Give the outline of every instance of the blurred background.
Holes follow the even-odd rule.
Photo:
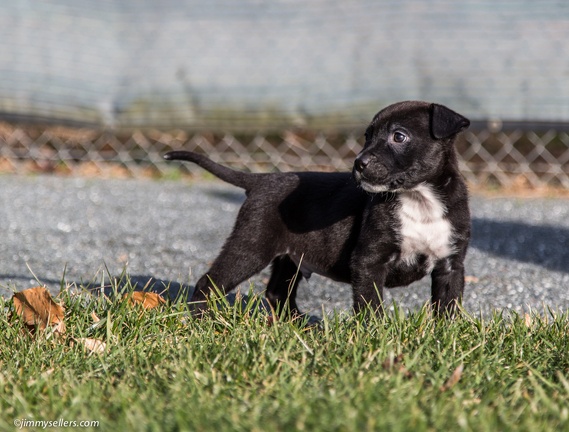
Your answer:
[[[181,148],[205,152],[218,161],[254,171],[326,169],[348,169],[363,143],[362,132],[377,110],[399,100],[418,99],[444,104],[472,120],[472,127],[458,142],[462,171],[472,186],[535,189],[569,187],[569,2],[563,0],[468,0],[459,2],[448,0],[210,0],[206,1],[80,0],[0,0],[0,172],[31,172],[128,177],[177,175],[161,158],[165,151]],[[194,169],[189,165],[175,170]]]

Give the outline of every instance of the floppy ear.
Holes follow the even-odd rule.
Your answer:
[[[431,104],[431,121],[430,125],[432,134],[434,138],[439,139],[447,138],[465,129],[470,125],[470,121],[466,118],[459,114],[442,105],[436,104]]]

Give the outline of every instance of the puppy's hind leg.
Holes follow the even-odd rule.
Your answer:
[[[266,295],[269,302],[278,314],[282,313],[293,316],[300,314],[295,299],[298,285],[303,277],[298,267],[288,255],[283,255],[274,259],[272,263],[272,271],[270,279],[267,286]]]
[[[259,250],[245,250],[241,248],[239,242],[232,242],[228,241],[206,274],[201,277],[196,284],[194,292],[191,301],[194,305],[195,311],[203,311],[206,306],[206,300],[212,292],[215,286],[224,294],[232,290],[244,281],[258,273],[270,264],[272,256],[267,251]]]

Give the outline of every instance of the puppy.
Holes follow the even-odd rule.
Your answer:
[[[370,306],[373,310],[381,310],[383,289],[407,285],[431,274],[431,301],[436,312],[453,312],[462,297],[464,286],[464,261],[470,236],[470,219],[467,189],[459,171],[454,142],[457,134],[469,126],[469,120],[444,106],[414,100],[390,105],[375,116],[365,132],[365,146],[355,160],[352,173],[332,173],[306,172],[253,174],[236,171],[220,165],[199,154],[176,150],[166,154],[164,159],[192,161],[223,180],[245,190],[247,197],[240,210],[232,232],[208,272],[197,281],[192,301],[202,309],[214,285],[227,292],[271,264],[272,271],[265,295],[275,310],[299,314],[295,298],[299,282],[315,273],[352,285],[355,313]]]

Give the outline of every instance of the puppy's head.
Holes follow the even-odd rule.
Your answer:
[[[457,113],[442,105],[413,101],[407,101],[391,105],[382,110],[375,116],[365,132],[365,146],[354,162],[353,174],[355,179],[365,191],[374,193],[392,191],[411,190],[420,184],[431,180],[438,175],[450,159],[454,160],[453,142],[458,133],[469,126],[469,120]]]

